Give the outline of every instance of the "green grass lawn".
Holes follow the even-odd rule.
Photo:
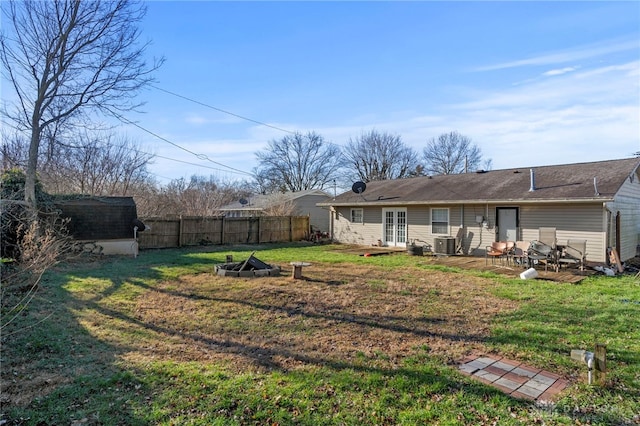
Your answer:
[[[292,245],[215,247],[143,251],[137,259],[120,257],[63,264],[47,273],[35,297],[20,312],[3,306],[2,323],[12,322],[2,329],[2,406],[0,424],[51,425],[76,424],[134,425],[233,424],[284,425],[419,425],[640,424],[640,282],[632,276],[591,276],[577,285],[537,280],[515,280],[496,275],[440,267],[427,258],[394,255],[365,257],[347,252],[339,246]],[[455,363],[470,352],[500,355],[560,374],[572,383],[556,402],[544,406],[517,400],[459,373]],[[212,270],[230,254],[240,260],[255,250],[262,261],[283,266],[283,277],[251,279],[218,278]],[[570,349],[593,349],[595,342],[607,344],[609,373],[603,386],[586,385],[586,368],[569,359]],[[289,279],[290,261],[307,261],[313,264],[303,271],[307,281]]]

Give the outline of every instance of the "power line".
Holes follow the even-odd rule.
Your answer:
[[[239,115],[229,111],[224,110],[194,99],[159,87],[154,85],[149,85],[157,90],[158,90],[177,97],[188,101],[223,113],[248,121],[277,130],[287,133],[295,135],[297,132],[285,129],[275,126],[256,120]],[[326,143],[342,149],[343,147],[342,145],[329,141],[323,141]]]
[[[151,131],[128,119],[116,113],[114,113],[119,119],[138,128],[143,131],[175,147],[180,149],[193,155],[198,159],[210,162],[226,168],[237,173],[253,177],[253,174],[232,167],[216,161],[209,158],[207,155],[203,154],[197,153],[179,145]]]
[[[232,112],[221,109],[199,101],[179,94],[153,85],[149,85],[157,90],[158,90],[166,93],[200,105],[214,110],[226,114],[239,118],[243,120],[251,122],[274,129],[280,131],[291,134],[295,134],[295,132],[285,129],[266,123],[246,117],[236,114]]]
[[[217,168],[190,162],[171,158],[158,155],[138,150],[134,151],[144,154],[150,155],[154,157],[159,158],[184,164],[191,165],[211,170],[228,173],[234,173],[238,174],[238,172]],[[247,175],[247,172],[242,172],[241,174]],[[172,178],[162,177],[166,179],[170,179]],[[248,174],[252,177],[254,175]]]

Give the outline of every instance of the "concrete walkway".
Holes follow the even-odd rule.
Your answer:
[[[519,362],[498,357],[474,356],[463,361],[459,367],[461,372],[485,383],[491,385],[516,398],[534,401],[550,401],[560,392],[568,386],[568,382],[556,374],[539,369],[527,366]]]

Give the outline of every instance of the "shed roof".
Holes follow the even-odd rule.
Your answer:
[[[429,204],[454,204],[480,202],[564,202],[611,201],[626,179],[639,173],[640,158],[624,159],[572,164],[495,170],[449,175],[426,176],[412,178],[369,182],[364,193],[356,194],[351,191],[339,195],[333,200],[317,204],[323,206],[384,205]],[[532,191],[531,176],[533,172],[535,187]]]

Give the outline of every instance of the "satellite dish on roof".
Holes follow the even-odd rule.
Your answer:
[[[352,191],[357,194],[363,194],[366,189],[366,185],[365,183],[361,181],[356,181],[352,186]]]
[[[244,205],[248,204],[248,200],[244,199],[246,198],[241,198],[239,201],[240,204],[244,206]]]

